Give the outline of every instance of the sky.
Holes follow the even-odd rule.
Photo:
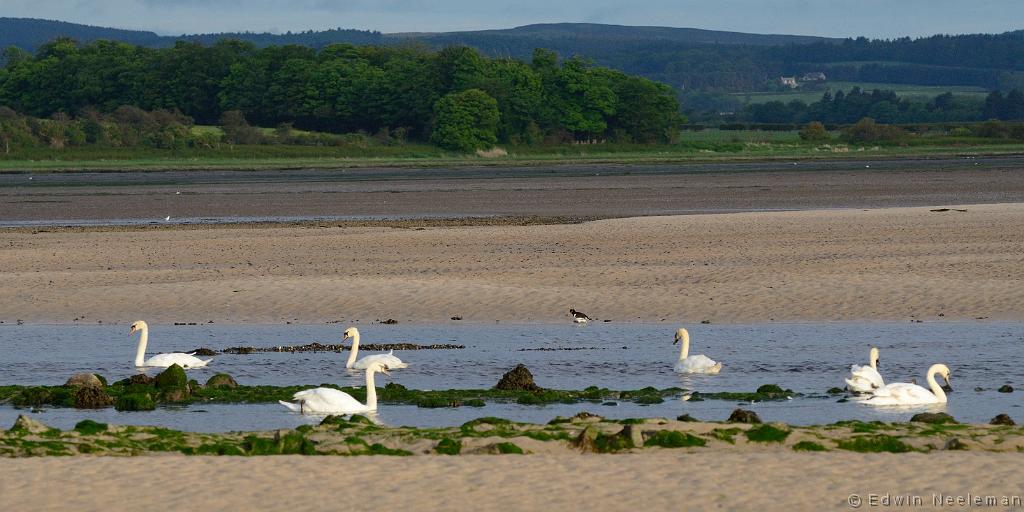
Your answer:
[[[42,18],[102,26],[153,31],[163,35],[236,31],[275,32],[352,28],[385,32],[432,32],[505,28],[534,23],[577,22],[684,27],[759,33],[882,38],[969,33],[995,33],[1024,28],[1024,0],[645,0],[641,1],[609,0],[351,0],[347,1],[313,0],[0,0],[0,16]]]

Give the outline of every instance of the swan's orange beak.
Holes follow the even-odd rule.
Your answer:
[[[343,341],[347,340],[350,337],[348,333],[344,333],[343,336]]]
[[[134,334],[136,332],[136,328],[134,325],[130,327],[129,334],[130,335]]]

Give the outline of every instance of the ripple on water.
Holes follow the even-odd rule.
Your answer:
[[[962,421],[983,422],[1002,412],[1024,421],[1018,396],[994,391],[1005,382],[1023,387],[1024,371],[1016,364],[1024,344],[1024,323],[990,322],[947,322],[939,323],[853,323],[734,325],[689,325],[693,353],[702,353],[723,362],[726,368],[717,376],[677,376],[671,368],[680,348],[672,343],[675,324],[515,325],[359,325],[365,341],[379,343],[458,343],[466,349],[396,351],[410,366],[377,383],[396,382],[413,389],[490,388],[505,372],[521,362],[530,368],[540,386],[563,389],[581,389],[591,385],[615,389],[682,387],[702,391],[751,391],[768,382],[816,397],[746,405],[766,419],[801,424],[824,423],[846,419],[906,421],[916,410],[882,410],[852,403],[837,403],[837,397],[821,397],[828,388],[841,387],[851,364],[864,364],[870,344],[880,346],[883,375],[891,382],[924,382],[923,370],[934,361],[951,365],[955,390],[945,410]],[[114,381],[137,372],[130,364],[137,339],[125,336],[124,326],[0,325],[0,384],[61,384],[71,374],[84,371],[99,373]],[[544,421],[586,410],[612,417],[693,415],[702,419],[723,420],[739,403],[708,400],[704,402],[675,400],[644,406],[621,401],[615,407],[592,403],[525,406],[514,404],[490,404],[483,408],[430,409],[384,404],[379,417],[385,423],[430,426],[458,424],[486,414],[526,421]],[[169,408],[143,413],[104,411],[49,410],[38,415],[40,420],[67,428],[85,417],[115,423],[152,424],[197,431],[286,428],[312,420],[286,414],[276,403]],[[334,383],[353,386],[363,386],[364,374],[342,368],[348,353],[270,353],[217,356],[209,368],[190,370],[190,376],[202,382],[218,371],[230,373],[242,384],[283,385]],[[266,346],[297,345],[340,337],[341,325],[211,325],[151,327],[151,350],[178,351],[203,346],[219,349],[241,345]],[[0,426],[11,423],[20,411],[0,406]],[[574,348],[591,350],[521,350],[531,348]]]

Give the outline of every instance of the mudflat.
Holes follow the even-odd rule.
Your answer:
[[[278,220],[324,218],[401,218],[495,216],[613,217],[838,208],[869,208],[955,204],[1024,202],[1024,156],[925,159],[749,162],[672,165],[589,165],[439,169],[359,169],[320,171],[216,171],[21,174],[0,174],[0,226],[28,222],[44,225],[80,221],[107,223],[159,223],[170,215],[172,221]]]

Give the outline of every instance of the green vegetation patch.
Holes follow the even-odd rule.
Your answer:
[[[795,443],[792,448],[795,451],[828,451],[828,449],[822,445],[816,442],[806,440]]]
[[[461,452],[462,446],[461,440],[456,439],[444,438],[435,446],[435,451],[440,454],[447,455],[457,455]]]
[[[912,447],[908,445],[896,437],[883,434],[872,435],[856,436],[850,439],[842,439],[837,441],[837,447],[840,449],[858,452],[873,453],[879,452],[902,453],[912,451]]]
[[[660,430],[653,434],[644,441],[644,447],[657,446],[667,448],[680,448],[698,446],[702,447],[706,445],[706,440],[689,433],[669,430]]]
[[[746,430],[745,434],[749,441],[756,442],[770,442],[781,443],[787,438],[790,433],[789,429],[780,428],[771,424],[762,424]]]
[[[500,454],[524,454],[524,450],[517,445],[511,442],[500,442],[495,445],[497,449]]]
[[[79,422],[74,427],[74,431],[76,431],[83,435],[93,435],[98,433],[108,431],[108,425],[104,423],[100,423],[87,419]]]

